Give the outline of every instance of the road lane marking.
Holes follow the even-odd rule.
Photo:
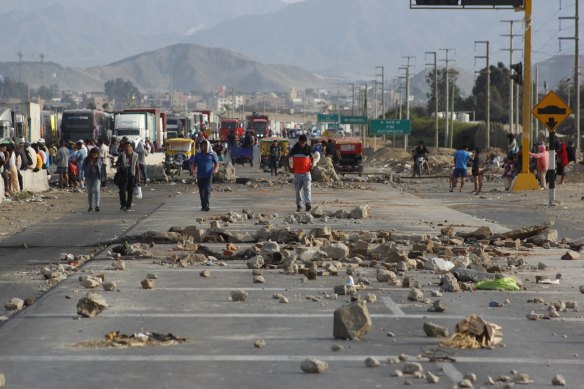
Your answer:
[[[455,368],[451,363],[438,363],[438,367],[439,365],[443,370],[446,376],[448,376],[453,383],[457,383],[461,381],[464,377],[462,373]]]
[[[308,357],[312,357],[331,362],[362,362],[371,355],[269,355],[182,355],[176,354],[154,355],[116,355],[112,353],[105,355],[82,355],[76,353],[69,355],[0,355],[0,362],[132,362],[287,362],[302,361]],[[474,363],[500,365],[513,364],[513,366],[522,365],[537,365],[554,364],[558,366],[584,366],[584,360],[580,359],[520,358],[457,357],[457,363]],[[449,363],[439,363],[438,365],[443,367],[449,378],[456,382],[462,380],[462,374]],[[394,355],[374,355],[375,358],[381,361],[397,357]],[[425,360],[420,360],[419,363],[430,363]]]
[[[335,310],[331,309],[322,313],[206,313],[202,312],[182,313],[129,313],[111,313],[105,312],[99,315],[99,317],[108,318],[182,318],[195,319],[200,318],[229,319],[238,318],[242,319],[265,318],[312,318],[316,319],[323,318],[331,318]],[[374,314],[369,315],[373,318],[386,319],[396,318],[407,319],[428,319],[434,317],[444,319],[462,320],[466,315],[446,315],[434,316],[423,314]],[[36,318],[65,318],[69,319],[77,315],[69,313],[32,313],[20,316],[27,319]],[[514,318],[509,317],[504,319],[511,320],[518,320],[525,321],[525,318]]]
[[[383,302],[386,306],[393,314],[401,316],[406,316],[406,315],[403,311],[399,306],[399,305],[392,300],[391,297],[384,297],[382,298]]]

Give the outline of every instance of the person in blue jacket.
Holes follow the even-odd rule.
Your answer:
[[[191,164],[191,177],[196,174],[201,203],[201,211],[210,211],[210,194],[212,187],[212,176],[218,172],[218,160],[217,156],[213,151],[209,141],[206,140],[200,143],[200,151],[193,155],[190,160]]]

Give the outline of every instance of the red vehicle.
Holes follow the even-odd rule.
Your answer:
[[[360,138],[344,137],[335,139],[335,149],[338,150],[337,157],[332,160],[336,171],[343,173],[348,172],[356,172],[360,175],[363,171],[362,143]]]
[[[228,136],[233,130],[236,137],[235,142],[239,139],[244,136],[244,129],[240,120],[236,118],[224,118],[226,119],[221,119],[220,123],[219,134],[220,140],[225,142],[228,140]]]
[[[270,121],[268,115],[260,115],[256,114],[254,115],[249,115],[246,117],[247,121],[247,131],[252,131],[256,135],[258,139],[264,138],[270,136]]]

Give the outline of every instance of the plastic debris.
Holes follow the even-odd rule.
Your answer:
[[[519,291],[520,289],[516,282],[516,280],[512,277],[504,277],[494,280],[489,280],[477,282],[475,286],[477,290],[498,290],[515,291]]]

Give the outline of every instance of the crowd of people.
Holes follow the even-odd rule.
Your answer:
[[[24,140],[15,140],[0,144],[0,171],[4,185],[6,198],[14,196],[23,190],[23,171],[30,170],[37,172],[44,169],[48,172],[49,167],[54,163],[54,157],[56,154],[56,146],[47,147],[43,138],[38,141],[34,143],[25,142]]]
[[[462,192],[467,175],[467,169],[470,164],[474,186],[473,192],[477,194],[481,193],[483,182],[484,170],[490,166],[503,167],[503,173],[504,187],[506,191],[510,190],[516,175],[522,172],[522,150],[513,134],[508,134],[508,142],[507,153],[502,162],[496,154],[492,153],[486,158],[478,147],[473,152],[469,152],[466,146],[459,147],[454,154],[454,169],[450,179],[450,193],[456,189],[458,180],[460,177],[460,192]],[[547,188],[550,174],[550,157],[549,148],[541,141],[529,153],[529,171],[535,174],[541,190]],[[555,143],[555,174],[559,179],[558,184],[563,184],[566,176],[566,170],[570,163],[576,163],[576,151],[572,140],[566,144],[562,141]]]

